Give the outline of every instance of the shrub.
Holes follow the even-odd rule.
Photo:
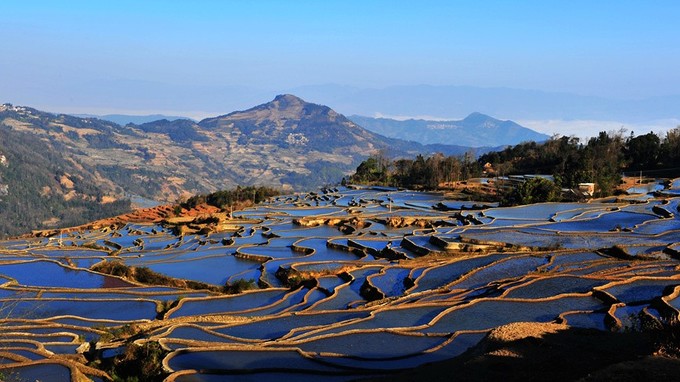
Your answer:
[[[133,343],[129,344],[124,353],[116,357],[110,366],[108,371],[114,382],[152,382],[163,381],[168,374],[163,370],[162,361],[167,353],[158,342],[152,341],[147,341],[141,345],[137,345]]]
[[[258,289],[255,279],[247,279],[249,280],[242,279],[238,279],[233,282],[227,282],[224,288],[224,292],[230,294],[237,294],[247,290]]]
[[[504,195],[503,205],[521,205],[537,203],[558,201],[560,198],[560,190],[554,182],[540,177],[536,177],[518,185]]]

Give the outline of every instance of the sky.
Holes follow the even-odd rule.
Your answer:
[[[74,1],[2,0],[0,14],[0,101],[68,112],[193,113],[229,112],[261,97],[264,103],[280,91],[304,86],[330,84],[363,88],[381,88],[404,85],[503,87],[622,99],[633,99],[680,94],[680,50],[680,1],[575,0],[563,1],[436,1],[328,0],[136,1],[120,0]]]

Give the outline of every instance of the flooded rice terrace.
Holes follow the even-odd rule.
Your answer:
[[[126,347],[157,341],[167,353],[162,361],[171,381],[278,380],[349,380],[375,375],[384,375],[436,361],[454,358],[479,342],[493,328],[513,322],[554,322],[602,330],[623,330],[634,316],[660,321],[678,316],[680,287],[680,225],[677,190],[655,190],[659,194],[587,203],[553,203],[507,208],[481,203],[446,200],[442,194],[378,189],[340,189],[278,198],[234,214],[233,229],[219,233],[175,235],[169,226],[130,224],[116,230],[106,229],[0,242],[0,372],[26,380],[107,380],[101,372],[85,365],[94,359],[104,360],[123,353]],[[191,282],[192,288],[149,285],[91,270],[108,261]],[[225,285],[241,285],[245,292],[231,295],[220,289]]]

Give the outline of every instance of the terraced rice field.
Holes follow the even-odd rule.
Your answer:
[[[679,201],[671,191],[641,199],[561,204],[555,203],[509,208],[446,199],[442,194],[378,189],[336,189],[323,192],[280,197],[234,215],[242,224],[233,231],[208,234],[178,235],[162,225],[129,224],[121,228],[86,231],[45,238],[0,241],[0,373],[22,380],[107,380],[102,372],[84,365],[90,360],[112,358],[129,347],[151,341],[159,343],[167,353],[162,364],[170,374],[167,381],[280,380],[348,380],[390,373],[458,356],[479,342],[493,328],[513,322],[562,322],[574,327],[620,330],[642,315],[655,321],[678,317],[680,286],[678,262],[680,237]],[[130,267],[145,267],[172,278],[195,282],[191,288],[145,285],[116,276],[94,272],[93,266],[114,261]],[[225,294],[218,287],[239,282],[256,288],[238,294]],[[121,328],[136,334],[130,339]]]

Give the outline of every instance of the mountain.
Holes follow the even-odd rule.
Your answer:
[[[271,102],[243,111],[235,112],[222,116],[202,120],[198,125],[207,130],[228,130],[236,138],[239,145],[253,145],[272,144],[281,149],[303,149],[311,151],[321,151],[336,154],[349,154],[359,152],[367,153],[388,147],[390,143],[394,143],[367,131],[326,106],[308,103],[292,95],[279,95]]]
[[[416,141],[425,144],[456,144],[470,147],[491,146],[513,145],[526,141],[546,141],[550,136],[533,131],[512,121],[502,121],[480,113],[473,113],[462,120],[438,121],[409,119],[401,121],[392,119],[364,117],[355,115],[348,117],[359,125],[373,132],[394,138]]]
[[[307,102],[291,94],[278,95],[270,102],[245,110],[202,120],[197,125],[206,133],[217,134],[229,132],[221,138],[229,143],[228,150],[241,151],[244,155],[238,157],[239,167],[249,168],[247,179],[250,183],[275,178],[285,185],[298,189],[316,187],[321,184],[336,182],[354,169],[367,156],[381,149],[391,156],[411,156],[441,152],[450,155],[462,155],[471,148],[451,145],[435,147],[382,136],[367,130],[326,106]],[[246,158],[258,158],[254,163]],[[286,169],[285,165],[294,167]]]
[[[0,154],[5,156],[11,176],[0,173],[0,199],[6,201],[0,213],[0,221],[6,211],[15,210],[9,222],[21,221],[21,214],[45,207],[40,218],[25,225],[23,229],[57,226],[68,220],[71,226],[79,222],[65,216],[73,213],[69,206],[77,201],[83,205],[77,208],[106,211],[130,196],[170,202],[199,193],[205,193],[241,185],[259,185],[291,190],[302,190],[339,182],[344,176],[352,173],[363,159],[379,150],[395,158],[440,152],[449,155],[464,154],[470,147],[443,145],[427,145],[390,138],[368,131],[326,106],[306,102],[292,95],[280,95],[270,102],[248,109],[196,122],[184,119],[173,120],[163,119],[138,125],[130,124],[124,126],[105,120],[44,112],[27,107],[4,105],[0,108],[0,126],[3,136]],[[99,217],[88,215],[88,221]],[[477,149],[479,155],[486,149]]]
[[[160,114],[142,115],[109,114],[105,115],[81,114],[73,114],[73,116],[83,118],[95,118],[116,123],[120,125],[135,124],[142,124],[165,119],[170,121],[179,120],[190,120],[190,118],[179,116],[169,116]]]

